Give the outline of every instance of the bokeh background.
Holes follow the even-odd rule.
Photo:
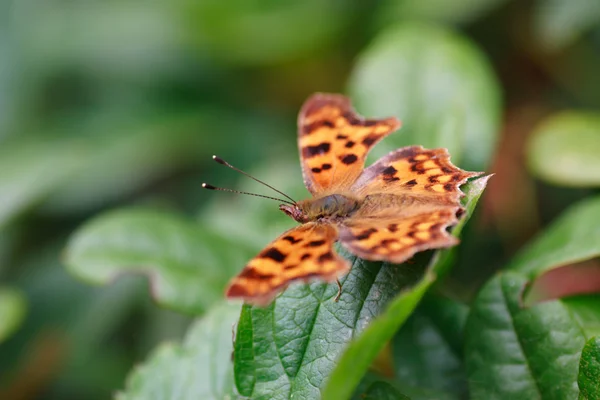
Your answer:
[[[383,0],[379,1],[335,0],[278,1],[262,0],[84,1],[62,0],[0,0],[0,347],[0,399],[104,399],[123,387],[128,371],[163,340],[180,340],[192,316],[158,307],[151,301],[146,278],[124,273],[86,276],[74,266],[67,271],[65,249],[72,234],[91,219],[124,207],[138,207],[178,214],[214,236],[205,254],[231,253],[223,275],[230,276],[259,248],[290,224],[271,201],[201,190],[201,182],[267,194],[273,193],[210,160],[214,153],[301,199],[307,194],[302,185],[296,146],[295,119],[300,105],[313,91],[350,93],[360,113],[369,116],[397,116],[406,122],[394,141],[377,149],[375,157],[399,145],[436,143],[442,134],[458,166],[495,173],[476,216],[466,231],[456,267],[446,284],[468,300],[482,283],[531,238],[571,204],[599,192],[600,179],[600,3],[596,0]],[[449,116],[436,114],[437,100],[446,105],[454,98],[459,111]],[[544,297],[566,290],[549,279]],[[597,262],[591,262],[584,280],[600,275]],[[96,287],[83,281],[114,282]]]

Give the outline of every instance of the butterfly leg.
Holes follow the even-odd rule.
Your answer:
[[[336,279],[336,282],[338,286],[338,292],[335,298],[334,297],[334,302],[338,302],[341,296],[342,292],[342,286],[339,280],[340,279]]]

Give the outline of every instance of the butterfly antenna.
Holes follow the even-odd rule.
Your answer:
[[[230,189],[218,187],[205,183],[202,183],[202,187],[206,189],[213,190],[229,192],[238,194],[242,194],[254,196],[278,201],[293,205],[297,204],[295,202],[293,203],[288,200],[258,194]]]
[[[296,204],[296,201],[292,198],[286,194],[270,185],[237,168],[233,166],[224,160],[219,157],[215,155],[212,156],[213,160],[220,164],[224,165],[258,182],[280,194],[294,203],[292,204]],[[265,197],[267,196],[263,196],[261,197]]]

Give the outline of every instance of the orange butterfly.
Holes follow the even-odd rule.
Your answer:
[[[447,232],[446,228],[457,223],[457,213],[463,212],[459,200],[463,193],[458,189],[467,179],[482,174],[461,170],[451,163],[446,149],[427,150],[420,146],[403,147],[390,153],[364,169],[365,158],[370,149],[383,138],[400,127],[400,122],[395,118],[379,119],[362,119],[353,109],[348,98],[334,94],[315,94],[306,101],[298,116],[298,139],[304,183],[313,196],[309,199],[280,205],[279,209],[301,224],[282,234],[247,264],[241,273],[232,280],[226,292],[228,298],[242,298],[248,303],[263,306],[268,304],[293,281],[306,281],[316,278],[326,281],[334,281],[349,271],[350,263],[334,251],[333,245],[337,241],[354,254],[364,259],[402,263],[419,251],[453,246],[459,241]],[[203,187],[217,189],[208,184]]]

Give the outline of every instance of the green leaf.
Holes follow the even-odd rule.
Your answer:
[[[401,382],[403,386],[408,385],[425,389],[433,389],[449,395],[453,394],[457,399],[466,394],[466,378],[462,361],[462,349],[459,343],[462,342],[462,334],[467,314],[466,306],[445,299],[426,296],[415,312],[406,322],[394,337],[392,343],[392,354],[396,380]],[[404,391],[414,399],[423,398],[406,391]]]
[[[572,187],[596,187],[600,186],[600,137],[600,113],[569,111],[565,111],[554,115],[546,119],[538,126],[530,137],[527,149],[527,156],[529,168],[532,174],[541,179],[553,184]]]
[[[581,398],[587,400],[596,400],[600,399],[600,337],[593,337],[588,341],[583,349],[580,362],[578,380],[578,385],[581,392]]]
[[[600,3],[596,0],[572,0],[568,1],[558,0],[537,0],[535,3],[533,25],[534,33],[542,47],[550,51],[557,51],[571,44],[582,36],[587,30],[597,27],[600,22]]]
[[[337,363],[324,390],[323,399],[348,399],[377,355],[403,324],[435,279],[441,268],[447,268],[446,262],[450,249],[435,251],[427,267],[426,272],[418,284],[399,294],[383,309],[384,303],[381,304],[380,315],[356,338],[349,345]],[[458,235],[473,212],[478,200],[486,186],[489,176],[486,176],[468,183],[462,188],[465,195],[463,202],[466,215],[452,231],[453,235]],[[384,268],[390,266],[384,263]],[[384,289],[390,290],[389,286]]]
[[[218,299],[222,298],[224,288],[228,280],[250,255],[241,244],[232,243],[195,224],[170,214],[139,209],[126,209],[106,213],[88,222],[71,237],[66,249],[65,262],[69,271],[77,277],[94,284],[108,284],[123,273],[143,273],[149,277],[154,298],[159,304],[187,313],[198,314]],[[234,244],[240,249],[235,252],[227,251]]]
[[[24,319],[26,312],[26,301],[23,295],[15,289],[4,287],[0,287],[0,343],[7,339],[13,333],[18,329]]]
[[[316,283],[309,285],[293,285],[267,308],[244,306],[238,327],[235,349],[235,374],[238,391],[243,395],[254,398],[287,399],[294,397],[317,398],[321,397],[338,399],[349,398],[377,354],[411,312],[435,278],[432,269],[423,276],[425,264],[429,259],[429,253],[421,254],[415,263],[393,266],[385,263],[367,262],[341,251],[353,264],[351,271],[342,281],[343,292],[339,302],[332,302],[338,291],[335,284]],[[481,192],[471,191],[472,184],[482,191],[485,185],[475,181],[464,188],[470,195],[467,202],[467,216],[471,212]],[[349,349],[347,344],[354,338],[358,338]],[[327,378],[334,382],[324,389]],[[384,315],[378,316],[385,309]]]
[[[577,399],[578,392],[576,384],[580,353],[586,339],[585,333],[565,304],[558,300],[540,303],[530,308],[523,308],[521,302],[523,288],[527,281],[526,276],[513,272],[507,272],[493,278],[485,285],[476,298],[467,321],[465,333],[465,356],[470,392],[473,399]]]
[[[231,357],[233,349],[232,338],[232,329],[239,314],[239,305],[219,303],[213,306],[202,319],[198,320],[190,329],[183,344],[163,344],[151,355],[150,359],[133,371],[128,378],[125,391],[117,395],[117,400],[130,400],[137,399],[150,400],[154,399],[159,400],[172,399],[185,400],[210,399],[219,400],[235,398]]]
[[[585,200],[571,207],[557,219],[529,245],[516,256],[508,267],[532,278],[550,269],[590,259],[600,255],[600,225],[590,221],[600,221],[600,197],[596,196]]]
[[[358,110],[365,116],[398,116],[403,122],[403,128],[389,137],[376,149],[375,156],[402,146],[419,144],[429,148],[438,147],[448,148],[454,163],[468,169],[483,170],[489,163],[496,142],[500,111],[500,93],[499,85],[486,59],[469,40],[450,31],[434,26],[408,23],[392,28],[377,36],[373,42],[361,55],[350,79],[349,90]]]
[[[379,13],[384,21],[412,20],[416,19],[450,23],[463,23],[472,21],[478,18],[507,1],[508,0],[423,0],[417,1],[395,0],[388,0],[383,2]]]

